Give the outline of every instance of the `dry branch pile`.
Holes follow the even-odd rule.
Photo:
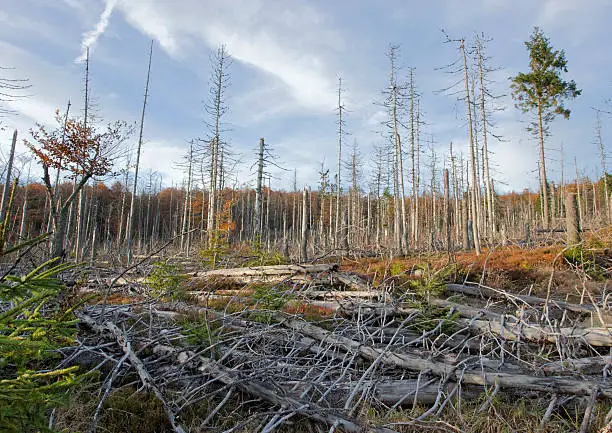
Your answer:
[[[571,401],[580,403],[584,414],[580,431],[588,431],[596,401],[612,403],[612,327],[579,328],[585,310],[609,314],[610,305],[579,305],[526,298],[476,287],[450,285],[449,292],[462,292],[449,299],[419,296],[408,291],[373,288],[357,276],[340,272],[336,266],[308,267],[263,268],[219,271],[193,277],[198,279],[221,276],[249,284],[257,276],[276,283],[266,296],[305,303],[309,293],[319,300],[321,292],[332,294],[324,301],[330,316],[314,322],[265,302],[249,302],[247,289],[217,293],[224,304],[196,305],[192,303],[152,301],[120,306],[89,305],[80,315],[83,329],[80,344],[65,361],[83,360],[107,373],[102,400],[114,382],[128,381],[135,372],[138,381],[161,401],[171,427],[176,432],[187,431],[183,415],[189,408],[206,400],[209,409],[196,431],[269,431],[306,418],[330,431],[363,432],[392,432],[402,428],[389,421],[374,422],[364,415],[370,407],[385,415],[400,407],[408,408],[427,407],[413,416],[407,424],[435,423],[444,410],[460,411],[463,402],[486,394],[481,410],[485,410],[496,394],[545,398],[550,402],[540,424],[545,427],[554,412]],[[227,416],[230,406],[232,412],[243,410],[240,421]],[[453,426],[439,425],[440,430],[460,431]],[[369,302],[361,299],[365,291],[373,292]],[[211,299],[201,290],[197,293],[206,301]],[[350,289],[362,294],[350,298]]]

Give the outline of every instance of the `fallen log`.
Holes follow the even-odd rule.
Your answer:
[[[568,327],[558,328],[554,328],[527,323],[508,320],[503,322],[491,320],[489,321],[460,319],[457,323],[469,327],[472,331],[487,332],[502,336],[507,340],[512,341],[520,341],[543,342],[556,343],[559,338],[576,340],[581,343],[599,347],[612,347],[612,332],[606,328],[572,328]],[[509,320],[513,316],[508,316]]]
[[[585,344],[600,347],[612,347],[612,329],[599,327],[585,328],[564,327],[556,328],[520,321],[515,317],[510,315],[506,316],[502,326],[502,315],[447,301],[431,299],[430,304],[445,308],[454,308],[459,314],[469,317],[487,316],[498,320],[486,320],[460,319],[456,321],[459,325],[467,327],[472,331],[483,332],[488,332],[498,335],[502,335],[506,340],[515,341],[529,341],[538,343],[545,342],[554,343],[560,338],[573,339]],[[410,307],[403,307],[399,305],[371,305],[350,310],[348,306],[341,306],[341,311],[346,314],[355,314],[359,311],[363,314],[370,314],[392,316],[418,313],[421,309]]]
[[[348,433],[359,433],[365,431],[376,433],[398,433],[393,430],[383,427],[365,426],[358,421],[350,418],[341,411],[336,409],[329,409],[322,407],[315,403],[303,400],[277,387],[272,387],[270,383],[264,383],[260,381],[242,377],[238,371],[230,369],[210,359],[200,357],[198,370],[211,376],[226,385],[233,386],[242,391],[273,404],[327,425],[339,427]]]
[[[279,265],[219,269],[201,272],[197,272],[193,277],[200,278],[221,277],[234,279],[249,278],[256,278],[282,276],[305,274],[317,274],[327,272],[332,272],[338,270],[339,264],[299,264],[295,265]]]
[[[356,390],[359,392],[370,391],[370,397],[371,399],[389,406],[397,405],[402,406],[413,405],[416,396],[417,402],[421,404],[433,404],[438,398],[439,393],[449,394],[454,386],[454,383],[447,383],[441,386],[437,378],[433,381],[423,378],[420,382],[416,379],[398,380],[389,379],[377,380],[368,380],[355,384],[339,383],[341,384],[322,383],[317,385],[326,390],[332,386],[334,391],[347,394]],[[301,391],[307,388],[308,383],[293,381],[295,382],[284,382],[280,383],[283,387],[292,388]],[[477,398],[479,394],[473,389],[463,388],[461,398]]]
[[[533,296],[512,294],[504,291],[480,286],[481,287],[458,284],[447,284],[446,287],[449,292],[473,296],[478,296],[503,300],[514,299],[519,300],[530,305],[547,305],[546,299]],[[548,304],[553,305],[561,309],[582,313],[587,313],[596,312],[596,308],[592,305],[588,304],[576,304],[558,300],[549,299]]]
[[[555,361],[550,363],[544,364],[540,367],[543,372],[547,374],[556,374],[566,372],[585,374],[593,374],[602,375],[607,365],[610,370],[612,367],[612,355],[601,356],[573,359],[567,359],[560,361]]]
[[[380,292],[372,290],[366,291],[343,291],[331,290],[327,291],[323,290],[308,290],[306,291],[293,291],[288,293],[291,297],[296,296],[300,298],[313,299],[347,299],[351,298],[360,299],[368,299],[372,300],[381,298],[386,295]],[[193,296],[199,299],[205,299],[212,295],[219,297],[241,297],[248,298],[253,294],[253,290],[249,289],[229,290],[224,290],[204,291],[206,290],[188,291],[188,295]],[[279,291],[278,295],[282,297],[283,292]]]
[[[331,343],[346,351],[356,352],[363,357],[371,361],[378,361],[385,365],[416,371],[429,370],[433,375],[441,377],[449,377],[467,384],[480,385],[498,385],[503,388],[514,388],[545,392],[590,396],[597,388],[606,398],[612,398],[612,384],[601,382],[563,377],[538,377],[522,374],[495,372],[486,372],[475,370],[462,370],[460,364],[448,364],[423,358],[410,353],[397,353],[389,350],[379,349],[333,333],[311,324],[279,313],[275,317],[281,324],[310,337]]]

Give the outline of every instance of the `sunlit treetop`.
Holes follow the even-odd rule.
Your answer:
[[[577,89],[576,83],[572,80],[568,81],[563,79],[562,74],[567,73],[567,62],[564,50],[554,50],[549,40],[537,26],[533,32],[529,41],[525,42],[530,58],[530,73],[519,73],[511,79],[512,96],[517,102],[516,106],[526,112],[539,109],[544,113],[549,115],[547,120],[552,120],[553,115],[561,115],[567,119],[570,115],[570,110],[563,105],[564,100],[581,95],[581,90]]]

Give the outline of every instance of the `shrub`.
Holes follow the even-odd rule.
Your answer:
[[[251,257],[243,266],[257,266],[278,265],[285,264],[288,262],[286,257],[277,251],[268,251],[264,246],[259,236],[257,236],[250,246],[250,250],[247,254]]]
[[[184,275],[182,267],[179,265],[171,264],[166,261],[158,261],[153,264],[153,268],[146,280],[146,283],[154,294],[160,295],[165,294],[169,294],[174,298],[180,297],[184,290],[184,283],[187,281],[188,277]]]

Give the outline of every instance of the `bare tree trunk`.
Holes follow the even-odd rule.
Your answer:
[[[153,41],[152,39],[150,46],[149,58],[148,65],[144,98],[141,116],[140,125],[139,136],[136,157],[136,161],[132,192],[132,197],[129,216],[129,224],[126,235],[127,235],[127,261],[128,265],[131,263],[133,251],[133,225],[135,200],[137,189],[139,166],[142,144],[144,121],[145,116],[149,85],[153,46]]]
[[[397,109],[398,107],[398,87],[395,75],[395,48],[391,47],[389,55],[391,63],[390,79],[391,105],[391,119],[393,131],[394,153],[394,226],[395,246],[399,254],[403,255],[403,230],[406,222],[405,195],[403,175],[403,160],[400,136],[398,129]]]
[[[207,223],[208,239],[209,243],[213,240],[214,232],[216,228],[217,193],[219,170],[219,153],[221,126],[221,118],[227,109],[224,106],[224,90],[226,85],[227,73],[225,69],[229,57],[224,45],[221,45],[217,52],[216,64],[213,71],[214,87],[211,91],[213,91],[214,95],[211,107],[214,125],[214,135],[210,143],[210,172],[209,197]]]
[[[342,88],[342,78],[339,76],[338,87],[338,104],[337,108],[338,112],[338,141],[337,164],[336,194],[335,227],[334,245],[338,246],[338,237],[340,233],[341,215],[340,217],[341,201],[341,163],[342,141],[344,132],[343,131],[344,122],[342,117],[344,109],[341,98]]]
[[[193,142],[190,142],[188,173],[187,184],[185,190],[184,205],[182,227],[181,239],[180,244],[181,251],[185,252],[187,243],[188,245],[187,239],[188,225],[190,209],[189,207],[191,194],[192,172],[193,150]]]
[[[495,222],[493,198],[493,191],[490,173],[489,161],[487,124],[486,107],[485,98],[487,93],[484,82],[484,75],[482,45],[481,39],[477,36],[477,53],[480,89],[480,106],[482,126],[483,145],[482,156],[484,163],[484,172],[483,172],[485,187],[485,196],[488,224],[488,232],[491,239],[495,234]]]
[[[414,242],[417,246],[419,241],[420,209],[420,200],[419,196],[420,188],[420,156],[421,152],[420,139],[420,103],[417,98],[416,109],[416,123],[415,127],[416,131],[416,152],[415,161],[416,169],[415,184],[414,211]]]
[[[540,152],[540,175],[542,203],[543,216],[545,228],[550,228],[551,221],[550,210],[550,202],[548,189],[548,185],[545,162],[544,139],[543,119],[542,118],[543,115],[540,101],[538,101],[537,113],[538,119],[539,150]]]
[[[470,246],[469,236],[468,221],[469,217],[468,206],[468,193],[463,193],[463,199],[461,203],[462,219],[462,231],[463,249],[470,249],[471,245]]]
[[[577,199],[576,194],[568,193],[566,196],[566,242],[568,246],[578,244],[580,241],[580,234],[581,230],[580,225],[580,220],[578,212]]]
[[[307,247],[308,243],[309,227],[309,195],[306,186],[303,190],[302,205],[302,221],[301,232],[300,255],[300,261],[305,263],[308,259],[308,254]]]
[[[584,216],[581,197],[582,195],[580,191],[580,182],[578,169],[577,165],[577,161],[576,157],[574,158],[575,168],[576,178],[575,182],[576,188],[577,200],[578,212],[579,220],[584,220]],[[566,212],[567,210],[567,205],[566,207]]]
[[[464,40],[460,40],[460,48],[462,52],[463,60],[463,65],[465,85],[468,130],[468,137],[470,149],[470,159],[472,186],[471,202],[472,204],[472,222],[474,246],[477,255],[480,255],[480,245],[478,221],[479,221],[479,202],[477,198],[477,192],[478,184],[473,131],[473,125],[471,105],[469,86],[469,81],[467,63],[467,59],[465,51]]]
[[[260,138],[258,157],[257,184],[256,189],[255,212],[254,227],[255,233],[261,234],[262,226],[262,220],[261,216],[262,212],[262,182],[263,178],[264,156],[264,138]]]
[[[445,168],[443,172],[444,194],[445,221],[446,237],[446,244],[447,250],[449,257],[453,249],[451,235],[451,206],[450,197],[449,174],[448,169]]]
[[[0,206],[0,222],[4,222],[6,215],[8,202],[8,198],[10,193],[13,161],[14,159],[16,142],[17,140],[17,131],[15,128],[12,138],[11,151],[10,151],[7,169],[6,178],[1,201]]]
[[[611,214],[610,201],[610,195],[608,192],[608,184],[606,164],[606,157],[604,145],[602,137],[601,128],[600,112],[596,110],[596,132],[600,153],[601,162],[602,170],[604,203],[605,207],[605,220],[608,225],[612,222]]]

